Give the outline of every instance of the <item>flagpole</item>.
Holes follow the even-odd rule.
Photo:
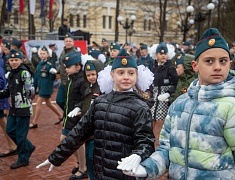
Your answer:
[[[32,18],[30,10],[30,3],[31,5],[30,0],[28,5],[29,13],[29,32],[30,30],[29,35],[29,39],[32,39]]]

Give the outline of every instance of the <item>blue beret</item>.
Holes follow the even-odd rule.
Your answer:
[[[95,66],[93,62],[95,60],[87,60],[87,62],[86,62],[84,70],[87,71],[89,71],[96,70]]]
[[[195,55],[194,56],[196,61],[200,54],[209,49],[214,48],[221,48],[227,51],[230,57],[231,59],[231,57],[230,53],[229,48],[224,38],[223,38],[218,30],[219,29],[213,28],[209,28],[211,29],[206,30],[198,42],[196,46],[195,53]]]
[[[119,53],[114,59],[114,61],[112,65],[112,70],[117,68],[121,68],[132,67],[137,69],[137,64],[135,58],[128,53],[127,52],[125,48],[121,49]]]
[[[11,44],[9,40],[3,39],[2,42],[3,46],[10,50],[11,48]]]
[[[140,50],[148,49],[148,46],[146,44],[142,44],[140,48]]]
[[[156,53],[159,53],[164,54],[168,53],[168,49],[166,44],[163,42],[162,42],[157,46]]]
[[[99,50],[91,50],[87,53],[93,57],[93,58],[98,59],[99,54],[101,54],[103,53]]]
[[[117,49],[115,50],[120,50],[120,45],[117,43],[112,43],[110,46],[110,50]]]
[[[22,59],[23,57],[23,56],[22,52],[14,49],[11,49],[10,52],[7,57],[8,59],[11,58],[18,58]]]
[[[73,34],[67,33],[65,34],[65,38],[70,38],[74,39],[75,38],[71,35]]]
[[[13,38],[12,43],[12,45],[14,45],[19,48],[22,46],[22,42],[15,38]]]
[[[77,63],[80,63],[81,61],[81,52],[73,52],[71,53],[70,53],[64,56],[64,59],[63,57],[62,61],[64,64],[66,68],[67,68]]]

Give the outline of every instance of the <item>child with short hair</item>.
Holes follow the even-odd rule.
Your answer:
[[[49,159],[36,167],[39,168],[45,165],[51,164],[49,171],[51,171],[54,165],[59,166],[85,142],[91,137],[94,136],[94,149],[95,179],[119,179],[134,180],[135,178],[127,176],[117,169],[118,161],[122,158],[131,155],[139,162],[145,160],[154,150],[154,137],[151,126],[151,113],[147,104],[139,94],[134,91],[135,86],[144,87],[138,83],[138,78],[143,79],[149,69],[145,69],[145,73],[139,73],[139,71],[135,59],[123,48],[113,62],[112,67],[108,66],[103,71],[107,70],[108,74],[101,75],[102,71],[98,74],[98,82],[100,86],[100,81],[106,81],[105,87],[111,86],[111,92],[109,92],[96,98],[87,112],[68,135],[48,158]],[[114,84],[110,85],[108,79]],[[146,78],[145,82],[148,82],[147,88],[149,87],[148,81]],[[138,77],[138,73],[142,77]],[[140,90],[145,91],[146,89],[142,89]]]
[[[36,90],[38,87],[38,92],[39,96],[37,100],[37,103],[34,118],[30,124],[30,128],[38,128],[38,120],[41,112],[42,106],[42,102],[45,101],[47,106],[57,115],[59,119],[63,118],[62,114],[56,106],[57,105],[52,104],[51,99],[51,95],[53,92],[53,83],[55,79],[55,75],[57,72],[55,68],[53,68],[53,66],[52,62],[49,58],[49,53],[48,49],[44,46],[39,50],[39,55],[41,60],[37,66],[36,71],[34,78],[34,86]]]
[[[9,136],[15,143],[17,146],[17,151],[18,157],[17,162],[11,165],[9,168],[14,169],[22,167],[29,165],[29,159],[31,155],[34,151],[36,147],[27,139],[28,130],[29,130],[30,115],[32,115],[32,105],[31,101],[34,97],[34,88],[32,84],[32,73],[27,65],[23,64],[23,56],[21,52],[16,50],[11,50],[8,56],[8,60],[10,65],[12,69],[10,72],[8,79],[8,85],[7,89],[0,91],[0,98],[6,98],[11,97],[11,105],[7,121],[6,132]]]
[[[231,62],[229,49],[225,40],[216,28],[209,28],[202,36],[196,46],[195,58],[192,62],[193,70],[198,73],[198,78],[192,82],[187,92],[176,99],[171,105],[163,127],[161,132],[158,149],[148,158],[144,161],[141,164],[133,174],[130,167],[126,173],[123,168],[124,173],[134,176],[146,176],[150,178],[156,178],[163,175],[169,168],[169,179],[217,179],[230,180],[235,178],[235,163],[234,159],[235,143],[234,139],[235,131],[235,75],[234,71],[230,71]]]

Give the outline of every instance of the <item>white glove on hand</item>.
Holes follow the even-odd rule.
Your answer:
[[[68,117],[72,117],[77,116],[78,112],[82,111],[81,110],[79,107],[76,107],[75,109],[70,112],[69,111]]]
[[[142,165],[139,165],[137,168],[136,172],[134,173],[131,171],[123,171],[123,173],[130,176],[139,177],[146,177],[147,175],[147,173],[145,169]]]
[[[137,169],[140,164],[141,160],[141,157],[140,156],[136,154],[133,154],[125,158],[120,159],[122,160],[120,161],[122,162],[118,161],[119,166],[118,164],[117,169],[124,171],[130,171],[130,172],[135,174]]]
[[[171,96],[170,95],[169,93],[165,93],[158,96],[158,98],[159,101],[169,101],[169,99],[167,99]]]
[[[56,72],[58,71],[54,68],[51,68],[49,71],[49,73],[54,74],[58,73]]]
[[[10,72],[9,71],[5,74],[5,78],[8,79]]]
[[[54,165],[50,163],[48,159],[47,160],[35,167],[37,168],[44,167],[42,166],[50,165],[49,171],[53,171],[52,170],[54,167]]]

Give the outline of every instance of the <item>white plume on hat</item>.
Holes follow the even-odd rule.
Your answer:
[[[171,60],[175,55],[175,49],[173,45],[171,44],[166,44],[168,49],[168,59]],[[153,44],[150,49],[149,51],[150,57],[153,57],[151,58],[157,60],[156,54],[156,50],[159,44]]]
[[[99,60],[103,63],[107,62],[106,61],[106,58],[104,54],[99,54],[98,59]]]
[[[33,53],[37,53],[38,51],[39,50],[35,47],[32,47],[31,50]]]

